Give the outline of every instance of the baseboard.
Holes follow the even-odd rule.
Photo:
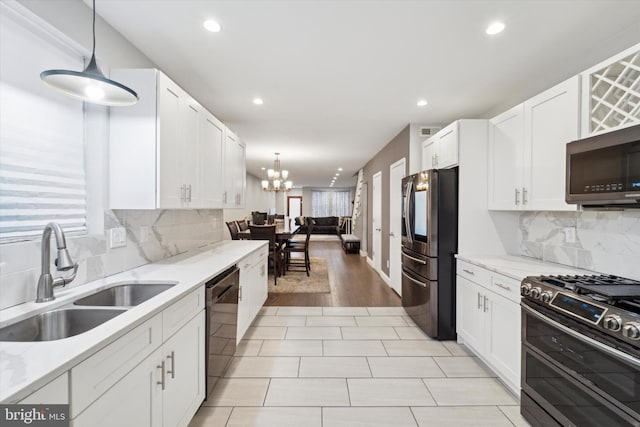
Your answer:
[[[391,283],[390,279],[384,272],[380,271],[378,273],[384,282],[390,287],[391,287]]]
[[[359,253],[361,257],[367,257],[367,252],[363,250],[360,250]]]
[[[391,287],[391,282],[389,277],[381,270],[376,269],[375,267],[372,259],[367,257],[366,259],[367,263],[368,264],[369,264],[389,287]]]

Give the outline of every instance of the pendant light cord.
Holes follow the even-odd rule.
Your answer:
[[[92,29],[93,39],[92,56],[95,55],[96,41],[96,30],[95,32],[96,19],[95,0],[93,0],[93,31]]]

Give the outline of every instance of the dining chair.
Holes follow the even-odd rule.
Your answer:
[[[239,221],[236,221],[238,225],[238,227],[240,231],[244,231],[249,229],[249,226],[246,220],[244,219],[243,219]]]
[[[226,224],[229,230],[232,240],[239,240],[240,238],[238,232],[238,226],[236,222],[237,221],[228,221],[230,222],[226,222]]]
[[[275,225],[249,225],[250,232],[252,240],[269,240],[269,258],[274,271],[274,285],[277,285],[277,277],[280,273],[282,266],[282,253],[281,248],[276,239],[276,229]]]
[[[308,277],[310,273],[310,261],[309,250],[310,236],[315,222],[312,218],[307,218],[307,232],[305,242],[295,241],[289,241],[284,247],[284,257],[286,270],[290,270],[290,266],[297,267],[304,267],[304,268]],[[291,256],[292,253],[304,253],[304,260],[299,260]]]

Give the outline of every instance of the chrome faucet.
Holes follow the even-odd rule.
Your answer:
[[[41,274],[38,281],[37,292],[37,303],[50,301],[54,299],[53,289],[60,286],[64,286],[74,280],[76,276],[78,268],[78,264],[73,262],[67,250],[65,236],[63,230],[58,224],[51,222],[45,226],[42,237],[41,258]],[[50,272],[50,243],[52,230],[54,232],[58,251],[55,263],[57,271],[67,271],[73,269],[73,273],[69,276],[65,277],[58,277],[54,279]]]

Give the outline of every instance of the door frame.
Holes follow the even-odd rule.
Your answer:
[[[291,217],[290,214],[290,199],[300,199],[300,213],[302,216],[302,209],[303,197],[301,196],[287,196],[287,217]]]
[[[398,295],[402,296],[401,252],[402,238],[402,232],[401,223],[402,215],[399,208],[402,204],[402,178],[406,177],[406,158],[404,157],[389,166],[389,181],[390,185],[389,190],[389,280],[389,285]],[[393,169],[402,166],[402,176],[399,182],[393,183]],[[399,213],[399,217],[395,224],[392,220],[392,209],[397,209]],[[393,272],[397,274],[392,274],[392,266],[397,260],[397,267]],[[397,231],[392,240],[391,232]],[[397,193],[397,197],[392,197],[394,194],[394,188]],[[397,241],[397,245],[392,244]]]
[[[377,171],[372,177],[372,260],[374,269],[381,274],[382,270],[382,171]],[[377,226],[380,230],[378,236],[376,239]],[[375,221],[376,213],[379,213],[378,218],[378,222]],[[376,189],[376,179],[379,182]],[[379,248],[376,248],[376,243],[378,243]]]

